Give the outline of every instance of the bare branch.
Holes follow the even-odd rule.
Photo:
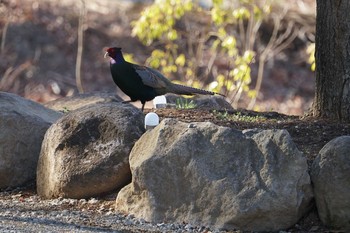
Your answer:
[[[0,52],[3,53],[4,51],[6,38],[9,24],[10,24],[11,16],[10,17],[10,12],[6,13],[8,14],[8,17],[6,17],[5,23],[2,34],[1,41]]]
[[[79,18],[78,35],[78,45],[76,63],[76,67],[75,71],[76,79],[76,83],[79,93],[84,93],[84,92],[81,79],[81,68],[82,60],[83,48],[83,44],[84,26],[85,26],[84,21],[86,12],[85,11],[85,0],[81,0],[81,5]]]

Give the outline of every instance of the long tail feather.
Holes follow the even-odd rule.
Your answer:
[[[175,94],[184,95],[192,95],[196,94],[209,95],[213,95],[217,94],[225,97],[225,96],[219,93],[214,92],[201,89],[191,87],[178,84],[176,84],[172,83],[171,88],[169,88],[170,90],[168,91]]]

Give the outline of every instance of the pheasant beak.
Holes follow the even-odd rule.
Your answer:
[[[108,50],[104,55],[104,58],[106,58],[109,54]]]

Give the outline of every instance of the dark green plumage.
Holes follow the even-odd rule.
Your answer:
[[[213,92],[172,83],[159,72],[151,68],[130,63],[124,60],[121,50],[121,48],[108,48],[105,54],[111,57],[110,66],[112,77],[117,86],[127,95],[130,97],[130,101],[125,102],[132,102],[140,100],[142,104],[142,111],[143,111],[145,103],[153,99],[157,96],[166,94],[167,93],[171,93],[183,95],[192,95],[196,94],[213,95],[218,94]]]

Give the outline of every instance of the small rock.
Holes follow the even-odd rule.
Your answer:
[[[95,204],[99,202],[97,199],[93,198],[92,198],[86,203],[91,204]]]
[[[195,123],[190,123],[188,126],[188,128],[196,128],[197,127]]]

